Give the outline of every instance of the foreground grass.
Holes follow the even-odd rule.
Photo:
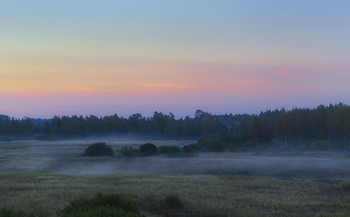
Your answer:
[[[350,216],[350,191],[344,191],[342,181],[300,180],[283,180],[260,177],[226,176],[173,175],[118,175],[76,176],[45,174],[0,174],[0,208],[4,207],[23,210],[29,213],[44,213],[48,216],[56,216],[56,211],[77,197],[83,195],[91,197],[98,193],[117,193],[138,203],[145,216],[165,216],[167,212],[171,216],[309,216]],[[176,195],[181,201],[183,208],[179,209],[165,209],[163,203],[168,195]]]

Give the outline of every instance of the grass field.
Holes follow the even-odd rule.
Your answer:
[[[2,207],[6,207],[25,210],[31,212],[37,213],[42,211],[50,216],[55,216],[57,210],[79,195],[85,195],[91,197],[98,192],[105,193],[118,193],[138,202],[145,216],[163,216],[167,213],[171,216],[350,216],[350,192],[343,190],[343,181],[309,180],[283,180],[264,177],[183,175],[161,175],[157,174],[129,175],[78,175],[80,176],[49,174],[22,174],[0,174],[0,203]],[[177,195],[184,205],[184,209],[176,210],[166,210],[162,204],[166,195]]]
[[[349,180],[350,168],[349,153],[308,152],[280,152],[202,153],[196,158],[145,157],[123,158],[118,156],[90,158],[82,156],[84,149],[94,141],[86,140],[70,141],[49,142],[27,141],[4,143],[0,143],[0,208],[5,207],[37,213],[43,212],[50,216],[56,217],[56,211],[73,199],[82,195],[91,197],[98,193],[117,193],[137,202],[145,216],[204,216],[208,217],[233,216],[350,216],[350,184]],[[147,141],[125,139],[117,141],[107,141],[115,150],[124,145],[136,146]],[[168,195],[178,197],[184,206],[178,209],[168,209],[165,204],[165,199]],[[175,141],[157,140],[152,142],[158,145],[176,145],[180,146],[191,141]]]

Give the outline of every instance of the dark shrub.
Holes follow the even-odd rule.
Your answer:
[[[136,203],[127,200],[123,198],[119,195],[113,194],[109,194],[103,195],[98,193],[93,199],[89,199],[82,197],[71,202],[62,209],[63,210],[58,211],[58,216],[63,217],[95,217],[99,216],[108,217],[140,217],[139,209]]]
[[[198,148],[196,144],[187,144],[189,145],[185,145],[183,148],[183,152],[186,154],[194,154],[198,152]]]
[[[177,155],[179,155],[181,153],[181,149],[179,147],[175,146],[159,146],[158,149],[158,153],[160,154],[164,154],[172,156]]]
[[[179,209],[183,207],[183,204],[179,197],[176,195],[166,195],[166,196],[164,200],[165,204],[168,209]]]
[[[228,143],[230,144],[227,144],[228,150],[233,152],[234,151],[238,150],[237,149],[236,145],[232,143]]]
[[[224,151],[224,150],[226,147],[225,142],[219,138],[217,137],[212,137],[210,138],[206,138],[208,139],[198,141],[197,145],[201,151],[206,151],[219,152]]]
[[[91,145],[85,150],[84,155],[85,156],[114,156],[114,152],[112,148],[110,146],[106,145],[107,144],[103,142],[99,142]]]
[[[156,155],[157,153],[157,148],[154,144],[150,143],[145,143],[147,144],[144,144],[139,147],[139,151],[141,155],[146,156]]]
[[[347,183],[343,183],[342,187],[343,191],[350,191],[350,183],[346,182]]]
[[[33,214],[27,214],[20,210],[19,211],[15,211],[11,209],[3,208],[1,209],[0,210],[0,217],[37,217]],[[42,214],[40,215],[38,216],[40,217],[44,217],[44,215]]]
[[[121,156],[128,157],[132,157],[138,155],[138,149],[133,148],[130,146],[123,146],[120,151],[121,152],[119,152]]]

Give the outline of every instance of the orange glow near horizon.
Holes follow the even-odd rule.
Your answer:
[[[114,60],[103,61],[91,59],[83,61],[37,61],[13,61],[6,64],[1,64],[0,71],[0,96],[7,97],[23,95],[25,97],[68,95],[161,95],[167,94],[172,95],[184,95],[214,93],[219,94],[247,94],[251,95],[270,94],[285,94],[296,93],[303,89],[312,89],[321,82],[328,83],[314,76],[320,75],[317,67],[282,67],[278,68],[254,65],[230,64],[211,64],[151,61],[142,61],[130,60],[126,61]]]
[[[182,115],[186,111],[194,111],[198,109],[214,108],[218,111],[229,112],[240,112],[255,111],[257,105],[263,104],[272,105],[260,108],[270,108],[276,103],[287,105],[298,101],[304,96],[311,96],[318,102],[330,97],[332,89],[335,93],[348,91],[346,81],[350,79],[349,71],[350,66],[344,65],[326,65],[280,66],[265,64],[246,64],[194,62],[142,60],[138,59],[86,58],[65,58],[53,57],[37,58],[29,57],[27,58],[5,58],[0,65],[0,97],[3,103],[1,113],[17,116],[51,117],[58,114],[96,114],[103,115],[117,113],[127,115],[133,113],[151,114],[156,110],[170,111]],[[329,72],[337,72],[336,76],[330,77]],[[244,109],[234,110],[236,106]]]

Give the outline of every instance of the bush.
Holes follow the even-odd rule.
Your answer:
[[[37,217],[33,214],[27,214],[20,210],[19,211],[15,211],[11,209],[3,208],[1,209],[0,210],[0,217]],[[44,217],[44,215],[42,214],[40,215],[38,216],[40,217]]]
[[[175,195],[166,195],[165,199],[164,200],[165,204],[168,209],[179,209],[183,207],[183,203],[182,202],[178,196],[174,194]]]
[[[350,191],[350,183],[343,183],[342,187],[343,191]]]
[[[126,157],[132,157],[138,155],[138,149],[133,148],[130,146],[123,146],[120,151],[120,155]]]
[[[197,153],[198,152],[198,148],[196,144],[187,144],[189,145],[185,145],[183,148],[183,153],[189,155],[193,155]]]
[[[123,198],[119,195],[113,194],[109,194],[103,195],[98,193],[93,199],[89,199],[82,197],[71,202],[67,205],[63,209],[58,211],[58,216],[63,217],[96,217],[100,216],[107,217],[140,217],[139,209],[136,203],[127,200]]]
[[[201,140],[197,142],[197,146],[201,149],[199,150],[205,151],[222,152],[226,147],[226,145],[224,141],[217,137],[213,137],[202,140]]]
[[[141,155],[146,156],[156,155],[157,153],[157,148],[154,144],[150,143],[145,143],[147,144],[144,144],[139,147],[139,151]]]
[[[233,143],[229,143],[228,145],[227,143],[228,150],[233,152],[237,150],[237,148],[235,144]]]
[[[112,148],[110,146],[106,145],[107,144],[103,142],[99,142],[91,145],[85,150],[84,155],[85,156],[114,156],[114,152]]]
[[[160,154],[164,154],[172,156],[177,155],[179,155],[181,153],[181,149],[179,147],[175,146],[162,146],[158,147],[158,153]]]

